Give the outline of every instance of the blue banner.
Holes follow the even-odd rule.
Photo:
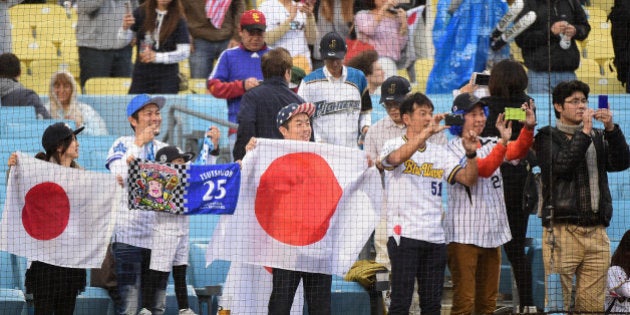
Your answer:
[[[241,178],[240,164],[236,163],[229,164],[203,165],[190,165],[188,169],[186,190],[185,197],[185,215],[206,214],[233,214],[237,204],[239,195]]]

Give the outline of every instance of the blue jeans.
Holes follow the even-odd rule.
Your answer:
[[[140,299],[140,293],[143,287],[149,287],[147,282],[151,254],[151,250],[117,242],[112,245],[115,261],[117,282],[120,296],[120,304],[116,306],[116,313],[120,315],[135,315],[138,311]],[[150,311],[155,315],[162,315],[165,310],[165,299],[166,281],[157,288],[155,295],[154,304]]]
[[[446,265],[446,244],[436,244],[409,238],[401,237],[399,246],[392,236],[390,237],[387,244],[391,265],[391,300],[389,314],[409,314],[416,278],[418,283],[418,294],[420,298],[420,306],[423,315],[428,314],[441,314],[441,303],[445,269]]]
[[[85,86],[85,82],[90,78],[95,77],[130,77],[132,69],[131,57],[132,53],[132,47],[129,45],[121,49],[103,50],[96,49],[85,47],[79,47],[80,80],[80,84],[82,88]]]
[[[559,83],[563,81],[567,81],[576,80],[577,78],[576,74],[570,71],[566,72],[540,72],[534,71],[530,69],[528,72],[528,77],[529,81],[527,93],[532,94],[536,94],[551,93],[554,87]]]
[[[214,62],[227,47],[229,43],[229,38],[228,40],[213,42],[198,38],[193,38],[194,51],[190,54],[189,61],[191,74],[191,78],[203,78],[207,79],[212,71]]]

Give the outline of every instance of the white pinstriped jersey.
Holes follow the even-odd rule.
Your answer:
[[[446,146],[431,143],[427,142],[424,150],[419,150],[412,155],[410,159],[394,168],[387,164],[386,157],[399,148],[408,140],[404,136],[388,140],[385,144],[380,158],[389,174],[386,175],[388,236],[394,235],[396,230],[402,236],[432,243],[445,244],[445,236],[442,221],[443,212],[442,205],[443,180],[453,182],[456,174],[461,168],[458,159],[453,155],[448,153]]]
[[[494,248],[502,245],[512,238],[508,222],[504,197],[502,176],[498,167],[493,174],[487,178],[479,177],[476,184],[469,188],[456,182],[448,191],[448,205],[444,225],[446,232],[446,239],[447,243],[453,242],[465,244],[470,244],[485,248]],[[451,153],[460,158],[461,164],[466,162],[465,151],[459,136],[448,142],[448,149]],[[498,138],[494,137],[485,138],[479,137],[482,145],[477,151],[477,157],[482,158],[487,156],[498,142]]]

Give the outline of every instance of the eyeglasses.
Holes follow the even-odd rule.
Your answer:
[[[582,103],[588,105],[589,103],[588,99],[585,98],[581,99],[576,98],[576,99],[569,100],[564,102],[565,104],[568,103],[574,105],[580,105]]]

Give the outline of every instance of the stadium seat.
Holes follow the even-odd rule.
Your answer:
[[[433,67],[434,59],[419,59],[415,61],[416,79],[417,85],[412,89],[415,91],[425,93],[426,89],[426,85],[428,80],[428,77]]]
[[[20,270],[18,267],[18,258],[14,255],[4,251],[0,251],[0,309],[3,314],[25,314],[26,310],[26,301],[25,296],[22,290]]]
[[[333,276],[331,288],[331,314],[346,315],[350,315],[355,314],[359,315],[364,314],[370,314],[370,298],[368,293],[365,288],[361,286],[358,282],[354,282],[346,281],[342,278],[338,276]],[[307,314],[306,309],[305,310],[305,314]]]
[[[206,287],[213,286],[218,288],[222,287],[225,282],[230,266],[230,262],[223,260],[214,260],[206,269],[206,262],[205,255],[208,244],[207,242],[195,242],[191,241],[190,247],[189,264],[189,278],[196,291],[204,291]],[[218,306],[218,299],[216,295],[207,296],[207,300],[203,300],[207,303],[208,310],[204,311],[203,309],[199,309],[200,313],[209,314],[214,314]]]
[[[68,124],[71,128],[75,129],[75,122],[71,120],[62,120],[45,119],[41,120],[37,120],[24,122],[8,122],[2,126],[0,126],[1,130],[2,137],[18,139],[25,138],[30,138],[35,137],[40,139],[44,132],[46,128],[53,124],[58,122],[62,122]]]
[[[118,78],[105,78],[95,77],[87,80],[85,86],[85,94],[106,95],[124,95],[128,94],[131,83],[131,78],[126,77]]]
[[[89,286],[77,296],[74,315],[114,315],[114,306],[112,301],[108,294],[107,290],[97,287],[91,287]]]
[[[607,21],[607,13],[604,11],[596,7],[587,8],[588,19],[591,26],[591,30],[588,37],[584,40],[585,44],[584,51],[584,55],[588,58],[597,61],[600,66],[604,66],[604,63],[608,60],[614,58],[614,52],[612,44],[611,32],[611,25],[609,21]]]
[[[190,79],[189,82],[189,90],[190,88],[192,94],[208,94],[207,87],[207,80],[205,79]]]
[[[4,125],[8,122],[24,121],[25,122],[31,121],[35,121],[36,119],[34,107],[30,106],[0,106],[0,125]]]
[[[186,107],[191,110],[220,119],[227,121],[228,119],[228,111],[225,99],[218,99],[208,94],[202,95],[187,95]],[[197,118],[191,115],[186,115],[187,128],[185,128],[184,133],[189,133],[195,130],[205,131],[211,125],[218,126],[221,132],[220,147],[223,148],[228,148],[228,128],[212,122],[203,119]]]
[[[115,136],[88,136],[79,134],[78,138],[79,142],[79,156],[78,163],[83,167],[88,170],[102,172],[110,172],[106,169],[105,165],[109,150],[117,137]]]

